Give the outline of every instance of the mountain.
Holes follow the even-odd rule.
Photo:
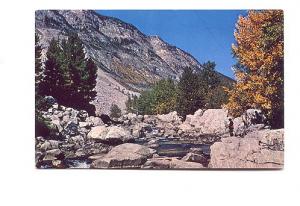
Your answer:
[[[96,88],[97,96],[95,103],[97,113],[108,113],[110,105],[114,103],[120,106],[121,109],[125,109],[125,105],[128,95],[136,95],[141,91],[148,88],[159,79],[166,78],[178,79],[185,67],[191,67],[195,70],[201,70],[201,64],[192,56],[186,52],[178,48],[167,43],[157,36],[148,36],[144,34],[132,25],[115,18],[101,15],[91,10],[38,10],[35,14],[35,23],[36,31],[40,36],[44,55],[51,38],[57,38],[62,39],[67,37],[71,33],[77,33],[84,45],[87,55],[93,59],[99,68]],[[219,74],[227,81],[229,81],[226,76]]]

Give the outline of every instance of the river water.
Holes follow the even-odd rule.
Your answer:
[[[205,144],[197,143],[197,141],[192,141],[180,140],[177,138],[162,138],[156,141],[157,147],[152,148],[156,150],[158,155],[164,157],[176,157],[181,158],[185,156],[190,150],[192,148],[201,148],[203,152],[207,159],[211,158],[210,157],[210,144]],[[65,164],[70,168],[89,168],[92,161],[87,158],[82,158],[80,159],[67,159],[65,160]],[[147,144],[147,141],[140,139],[135,142],[136,144],[145,145]]]

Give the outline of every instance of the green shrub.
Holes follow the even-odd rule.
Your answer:
[[[115,104],[112,104],[110,110],[110,116],[113,118],[117,118],[121,117],[122,113],[121,109]]]
[[[56,136],[56,134],[57,130],[55,126],[50,124],[50,122],[48,121],[39,114],[36,114],[35,117],[35,135],[36,137],[41,136],[47,139],[47,138]]]

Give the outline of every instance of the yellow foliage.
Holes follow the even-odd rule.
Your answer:
[[[271,118],[272,113],[281,109],[283,105],[283,50],[284,46],[283,37],[283,12],[280,10],[266,10],[262,11],[250,11],[246,17],[239,17],[234,34],[236,40],[236,44],[232,45],[233,52],[239,63],[248,69],[245,71],[236,70],[235,74],[237,82],[232,90],[226,89],[229,95],[229,101],[226,107],[232,115],[237,116],[241,115],[247,108],[260,108]]]

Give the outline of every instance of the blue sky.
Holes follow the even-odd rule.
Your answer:
[[[98,13],[103,15],[115,17],[132,24],[142,32],[147,35],[158,35],[165,41],[186,51],[192,55],[201,63],[209,60],[216,62],[216,70],[230,77],[234,77],[231,67],[235,64],[235,60],[232,56],[231,49],[231,44],[235,42],[233,34],[238,16],[247,14],[245,10],[99,10]]]

